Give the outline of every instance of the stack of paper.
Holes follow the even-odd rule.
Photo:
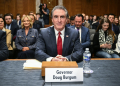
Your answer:
[[[29,60],[25,60],[27,61],[23,64],[23,69],[41,69],[42,65],[42,63],[40,61],[33,59]]]

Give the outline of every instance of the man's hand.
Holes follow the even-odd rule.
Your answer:
[[[44,12],[45,12],[43,8],[42,10]]]
[[[55,57],[54,59],[53,57],[51,61],[62,61],[62,59],[57,58]]]
[[[42,9],[43,13],[46,14],[48,13],[43,10],[45,9]]]
[[[63,55],[58,55],[55,57],[63,60],[61,61],[67,61],[66,57],[61,56]]]

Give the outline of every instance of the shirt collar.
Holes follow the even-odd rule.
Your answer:
[[[7,23],[6,26],[11,26],[11,24],[8,25]]]
[[[1,30],[5,32],[5,28],[4,28]]]
[[[60,30],[62,36],[63,34],[64,36],[65,31],[65,27],[61,32]],[[55,35],[58,35],[59,30],[58,32],[54,27]]]
[[[76,26],[75,29],[77,30]],[[80,27],[79,29],[81,29]]]

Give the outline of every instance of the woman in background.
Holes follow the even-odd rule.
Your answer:
[[[116,39],[115,34],[112,30],[111,24],[109,20],[107,18],[103,18],[105,19],[102,19],[100,25],[98,27],[93,39],[93,43],[95,54],[97,57],[104,58],[119,58],[119,56],[118,55],[114,53],[114,50],[116,46]]]
[[[16,16],[17,24],[19,27],[20,29],[21,27],[21,19],[20,14],[17,14]]]
[[[23,17],[22,18],[22,22],[21,23],[22,29],[18,30],[17,33],[16,40],[15,41],[16,47],[19,51],[17,58],[19,59],[23,59],[34,58],[34,55],[36,47],[36,43],[38,36],[38,31],[37,30],[32,28],[33,24],[31,19],[28,15]]]

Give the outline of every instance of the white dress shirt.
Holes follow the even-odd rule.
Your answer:
[[[20,19],[19,21],[18,19],[17,24],[19,26]]]
[[[11,29],[11,24],[9,25],[6,24],[6,29],[10,29],[9,30]]]
[[[81,42],[81,28],[79,28],[79,32],[80,44]],[[77,30],[76,26],[75,29]]]

